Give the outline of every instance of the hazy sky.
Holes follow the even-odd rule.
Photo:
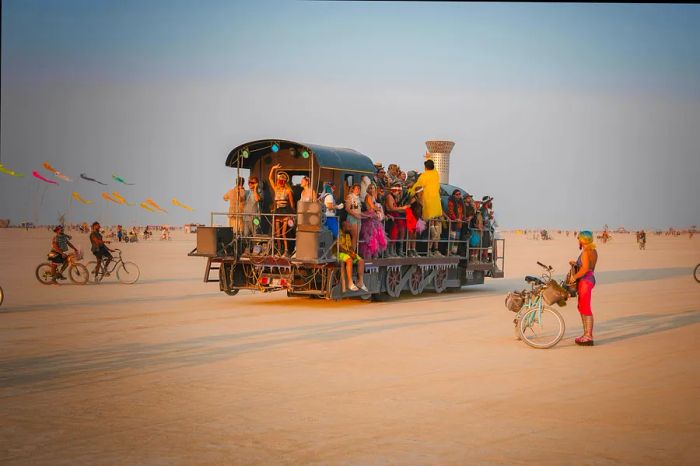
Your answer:
[[[402,3],[262,1],[54,1],[4,0],[2,14],[2,163],[29,176],[21,180],[0,174],[0,218],[55,223],[59,213],[67,213],[72,190],[97,202],[92,206],[72,205],[70,220],[102,219],[104,223],[161,223],[208,222],[208,213],[228,208],[221,198],[235,174],[223,165],[230,149],[244,142],[265,137],[353,148],[385,163],[397,162],[405,169],[421,168],[426,139],[453,139],[451,181],[476,195],[494,195],[498,220],[503,227],[538,226],[573,228],[683,226],[700,222],[700,5],[643,5]],[[150,197],[165,207],[173,196],[197,209],[192,215],[169,205],[169,214],[152,215],[137,207],[105,206],[97,200],[104,187],[81,180],[48,188],[41,203],[42,184],[30,176],[45,160],[75,179],[82,172],[104,181],[132,202]],[[137,185],[123,187],[110,181],[114,172]]]

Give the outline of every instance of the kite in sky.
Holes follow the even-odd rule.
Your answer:
[[[102,196],[103,199],[113,202],[117,204],[120,204],[120,202],[109,195],[109,193],[105,192],[103,192],[101,196]]]
[[[98,183],[98,184],[106,186],[108,184],[99,181],[93,178],[89,177],[84,173],[81,173],[80,175],[80,179],[81,178],[88,181],[92,181]]]
[[[52,180],[50,180],[46,178],[41,175],[35,170],[32,173],[33,176],[38,179],[47,183],[58,185],[58,183]]]
[[[147,204],[157,210],[164,213],[167,213],[167,211],[163,209],[150,198],[149,197],[146,201]]]
[[[193,211],[193,207],[192,209],[191,207],[181,203],[175,198],[173,198],[171,202],[172,202],[173,205],[177,206],[189,211]]]
[[[19,173],[12,170],[10,170],[3,166],[3,164],[0,164],[0,173],[4,173],[11,176],[16,177],[24,177],[24,174]]]
[[[73,192],[72,194],[72,198],[79,202],[83,204],[91,204],[92,202],[91,200],[87,200],[82,197],[78,192]]]
[[[141,202],[139,206],[146,210],[150,212],[154,212],[154,211],[149,205],[144,202]]]
[[[71,182],[72,180],[57,169],[52,166],[47,162],[43,162],[43,167],[50,172],[55,176],[67,182]]]
[[[122,178],[118,176],[113,174],[112,176],[113,180],[121,183],[127,185],[134,185],[134,183],[129,183],[127,182]]]
[[[136,204],[130,203],[123,197],[122,197],[120,193],[116,191],[115,191],[113,192],[112,193],[112,197],[116,199],[119,203],[124,204],[128,206],[132,206]]]

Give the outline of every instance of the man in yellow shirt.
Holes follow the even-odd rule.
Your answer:
[[[442,217],[442,207],[440,195],[440,181],[439,174],[434,168],[434,163],[431,159],[424,161],[425,170],[418,178],[416,182],[410,190],[412,195],[419,186],[423,186],[422,208],[423,206],[423,219],[427,222],[429,219]]]
[[[350,233],[350,223],[345,219],[342,224],[342,229],[338,238],[338,244],[339,248],[338,261],[345,264],[346,268],[347,284],[347,288],[352,291],[357,291],[359,290],[368,291],[363,282],[365,265],[364,260],[352,249],[352,239]],[[358,285],[355,285],[353,281],[352,268],[353,264],[357,264],[357,269]]]
[[[418,178],[416,182],[410,190],[412,195],[419,187],[423,188],[423,194],[421,199],[423,219],[429,226],[429,236],[428,251],[430,255],[442,256],[438,249],[442,231],[442,221],[443,213],[440,192],[440,181],[439,174],[435,169],[433,160],[428,159],[424,163],[425,171]]]

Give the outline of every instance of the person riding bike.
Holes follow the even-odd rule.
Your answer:
[[[100,225],[97,221],[92,224],[92,231],[90,235],[91,249],[97,260],[96,269],[92,272],[96,277],[99,273],[103,258],[107,259],[104,265],[104,270],[107,274],[107,268],[113,257],[111,254],[112,250],[107,247],[100,232]]]
[[[76,247],[70,242],[71,236],[65,234],[63,225],[60,225],[54,228],[55,235],[52,239],[52,246],[48,257],[51,264],[52,279],[52,283],[56,283],[56,279],[65,280],[63,273],[69,264],[67,252],[69,247],[73,249],[77,253],[78,251]],[[56,271],[59,264],[63,264],[59,272]]]

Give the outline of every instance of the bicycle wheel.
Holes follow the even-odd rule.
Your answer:
[[[519,324],[520,336],[525,343],[534,348],[543,349],[552,347],[558,343],[562,338],[565,332],[565,324],[563,319],[559,312],[545,305],[540,312],[538,309],[532,309],[526,312],[520,320]]]
[[[694,272],[694,277],[697,282],[700,283],[700,264],[698,264],[695,269]]]
[[[122,283],[127,284],[131,284],[135,283],[138,279],[140,275],[140,271],[138,267],[135,263],[131,262],[124,262],[117,267],[117,277]]]
[[[88,273],[88,277],[92,276],[95,283],[99,283],[102,279],[104,277],[104,273],[102,269],[99,275],[95,276],[94,271],[97,265],[97,261],[89,261],[86,266]]]
[[[70,280],[75,284],[82,285],[86,284],[89,279],[89,273],[88,268],[84,265],[80,263],[76,263],[69,266],[68,272]]]
[[[54,281],[53,273],[51,269],[51,265],[48,263],[41,263],[36,269],[35,274],[38,281],[43,284],[46,285],[52,284]]]

